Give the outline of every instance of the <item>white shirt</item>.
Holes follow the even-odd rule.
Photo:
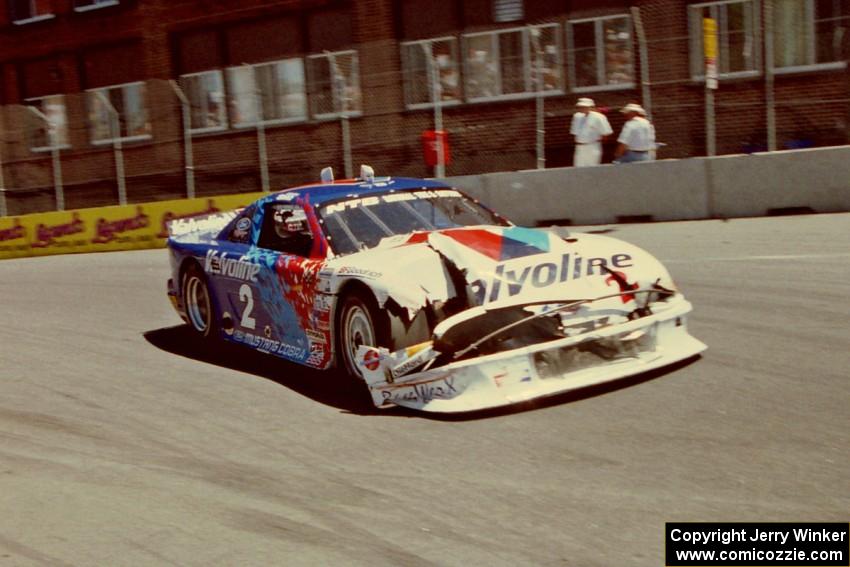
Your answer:
[[[629,151],[650,151],[656,149],[655,144],[655,130],[652,124],[646,118],[639,116],[635,116],[624,124],[622,131],[617,141],[625,145]]]
[[[602,137],[612,134],[613,131],[607,119],[603,114],[596,111],[591,111],[586,114],[577,111],[573,116],[571,124],[570,133],[575,136],[576,142],[582,144],[599,142]]]

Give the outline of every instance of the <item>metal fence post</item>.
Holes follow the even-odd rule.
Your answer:
[[[6,190],[5,185],[3,180],[2,167],[2,162],[0,162],[0,217],[8,216],[8,211],[6,199]]]
[[[6,190],[4,178],[2,153],[5,145],[5,128],[0,128],[0,217],[8,216],[8,210],[6,198]]]
[[[765,35],[764,42],[765,62],[764,66],[765,70],[765,91],[767,135],[767,147],[768,151],[776,151],[777,147],[776,130],[775,101],[773,62],[774,55],[773,46],[773,0],[764,0],[764,25]]]
[[[25,106],[36,118],[43,120],[47,128],[49,144],[50,142],[53,175],[56,207],[57,211],[64,211],[65,207],[63,186],[60,151],[54,126],[50,119],[42,112],[38,109],[32,106]]]
[[[105,106],[110,114],[110,129],[113,141],[113,148],[114,152],[119,202],[120,205],[127,205],[127,200],[122,145],[119,118],[119,114],[106,96],[102,91],[94,91],[101,101]]]
[[[445,177],[444,133],[443,129],[442,100],[442,87],[433,52],[433,45],[429,41],[421,44],[425,54],[431,87],[431,91],[434,114],[435,146],[437,161],[434,172],[435,178],[441,178]]]
[[[253,89],[255,105],[257,138],[258,144],[258,156],[260,168],[261,188],[262,192],[269,192],[270,190],[265,130],[264,108],[261,94],[256,77],[256,70],[254,66],[247,63],[242,64],[251,71],[251,80]]]
[[[648,120],[652,121],[652,104],[651,99],[650,76],[649,60],[647,43],[640,10],[637,6],[631,8],[631,12],[635,27],[635,31],[639,48],[639,58],[641,75],[642,103],[647,115]]]
[[[353,164],[351,148],[349,115],[348,114],[348,98],[346,94],[346,84],[344,75],[340,71],[334,54],[326,52],[331,72],[332,88],[335,108],[339,104],[340,112],[341,130],[343,150],[345,178],[353,178]]]
[[[542,52],[540,44],[540,29],[532,27],[530,31],[531,42],[535,53],[535,59],[533,69],[535,81],[536,101],[536,158],[537,169],[545,169],[545,120],[543,90],[543,67]]]
[[[184,157],[186,177],[186,192],[187,198],[191,199],[195,197],[195,185],[192,144],[191,125],[190,104],[188,99],[185,94],[176,81],[170,80],[169,82],[173,90],[180,101],[183,126],[184,150]]]
[[[705,112],[706,134],[706,152],[709,157],[714,156],[716,152],[715,107],[715,101],[714,90],[718,88],[717,73],[717,21],[711,18],[703,18],[703,38],[705,61]]]

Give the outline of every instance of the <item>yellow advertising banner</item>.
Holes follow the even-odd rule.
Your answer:
[[[164,247],[168,235],[167,223],[176,219],[193,217],[240,208],[260,197],[264,193],[245,193],[240,194],[97,208],[83,209],[60,212],[51,212],[0,218],[0,259],[59,254],[126,250]]]

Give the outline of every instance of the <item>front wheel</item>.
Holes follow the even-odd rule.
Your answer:
[[[358,362],[356,351],[361,345],[372,346],[378,346],[383,344],[382,330],[379,324],[377,303],[372,298],[364,294],[354,293],[343,298],[337,322],[337,343],[343,368],[348,375],[363,380],[363,371]]]
[[[206,278],[204,274],[199,267],[193,264],[185,272],[182,285],[182,293],[186,312],[190,327],[198,334],[206,339],[212,336],[215,326],[215,319],[213,305]]]

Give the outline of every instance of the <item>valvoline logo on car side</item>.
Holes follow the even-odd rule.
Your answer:
[[[236,258],[228,258],[226,253],[222,252],[220,256],[216,250],[208,250],[206,254],[204,270],[208,273],[237,279],[245,281],[256,282],[258,274],[260,270],[260,265],[245,260],[244,257]]]
[[[549,261],[512,269],[507,269],[507,262],[503,262],[496,265],[493,275],[489,282],[483,282],[485,287],[483,295],[489,303],[503,298],[518,295],[530,287],[535,288],[543,288],[588,276],[594,275],[597,271],[601,275],[606,267],[625,268],[633,266],[632,255],[622,253],[613,255],[609,257],[598,257],[584,258],[577,254],[563,253],[559,262]]]

